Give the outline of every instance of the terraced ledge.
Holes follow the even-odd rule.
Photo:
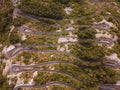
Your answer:
[[[35,30],[26,26],[22,26],[24,25],[17,27],[17,29],[21,32],[28,33],[39,34],[37,35],[42,34],[47,35],[52,34],[56,34],[66,32],[73,32],[78,30],[66,30],[59,32],[55,31],[57,32],[40,32],[39,30]]]
[[[77,38],[77,36],[68,36],[64,35],[58,36],[52,36],[40,34],[38,35],[43,36],[51,38]],[[31,32],[31,34],[32,34],[32,33]]]
[[[77,36],[67,36],[69,35],[65,36],[67,35],[56,36],[52,36],[49,34],[58,34],[58,32],[46,33],[37,32],[34,30],[32,30],[28,28],[23,27],[19,27],[18,30],[21,32],[28,34],[32,34],[37,35],[44,36],[52,38],[57,38],[64,37],[62,38],[66,37],[77,38]],[[67,32],[68,32],[68,31],[64,31]],[[26,30],[27,28],[27,32]],[[73,29],[73,31],[74,31],[74,30]],[[69,32],[70,32],[71,31],[69,31]]]
[[[45,34],[57,34],[55,33],[59,34],[57,33],[69,32],[73,32],[78,30],[66,30],[59,32],[55,32],[49,33],[51,32],[47,33],[49,32],[42,33],[44,32],[37,32],[40,30],[35,30],[26,26],[22,25],[22,26],[17,27],[18,30],[25,33],[35,33],[33,34],[37,33],[35,34],[39,33],[42,34],[40,33]],[[73,25],[69,24],[71,25],[67,24],[64,24],[64,27],[84,27],[95,28],[91,26],[93,24],[89,25],[83,25],[85,24],[81,25]],[[56,28],[57,26],[60,27],[58,26],[62,27],[59,23],[58,25],[55,25]],[[52,26],[54,27],[53,24]]]
[[[39,21],[39,18],[49,19],[51,18],[46,18],[37,16],[23,11],[17,8],[15,9],[16,11],[16,13],[22,16],[32,19]],[[73,20],[71,19],[77,20],[85,18],[89,16],[95,16],[97,14],[92,13],[94,14],[86,15],[76,18],[75,16],[74,18],[62,19],[63,20]],[[52,20],[56,21],[57,22],[61,20],[51,19]]]
[[[45,88],[46,86],[55,85],[60,85],[67,86],[73,88],[77,90],[81,90],[80,89],[76,87],[71,84],[62,82],[54,81],[47,83],[43,85],[37,86],[25,85],[23,85],[15,86],[13,90],[17,90],[21,88],[33,88],[31,89],[38,88]]]
[[[74,79],[79,82],[81,82],[81,80],[79,78],[75,77],[70,73],[65,72],[56,70],[46,70],[34,69],[24,69],[22,70],[17,71],[13,71],[14,73],[27,72],[37,71],[40,72],[50,72],[55,73],[64,74]]]
[[[53,44],[24,44],[20,45],[20,46],[16,44],[16,46],[22,47],[33,46],[54,46],[66,44],[78,44],[78,41],[74,42],[66,42]]]

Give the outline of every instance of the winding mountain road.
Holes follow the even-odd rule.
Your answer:
[[[10,58],[14,56],[20,52],[25,51],[38,52],[45,52],[43,53],[48,52],[54,52],[58,53],[65,54],[69,55],[79,60],[79,58],[78,58],[74,55],[70,53],[62,51],[54,50],[38,50],[26,48],[20,47],[19,48],[12,50],[8,52],[6,52],[5,56],[6,54],[6,57]]]
[[[111,38],[98,38],[94,40],[96,41],[92,44],[101,44],[110,45],[114,44],[115,41]]]
[[[67,32],[76,32],[78,30],[64,30],[63,32],[63,30],[59,32],[55,31],[57,32],[42,32],[39,30],[35,30],[26,26],[22,25],[22,26],[17,27],[18,30],[25,33],[28,33],[39,34],[37,35],[42,34],[44,35],[55,34]]]
[[[51,64],[53,65],[54,64],[62,64],[73,65],[79,67],[79,65],[73,62],[69,62],[61,61],[47,61],[49,62],[44,62],[39,64],[31,65],[22,65],[12,64],[10,71],[11,73],[15,73],[19,71],[18,69],[33,69],[35,66],[35,68],[38,67]],[[16,71],[16,69],[17,69],[17,70]]]
[[[77,90],[81,90],[80,89],[73,85],[68,83],[61,82],[55,81],[51,81],[53,82],[49,82],[43,85],[37,86],[25,85],[23,85],[15,86],[13,90],[17,90],[21,88],[33,88],[31,89],[38,88],[44,88],[51,85],[61,85],[70,87]]]
[[[119,90],[120,89],[120,85],[110,84],[104,84],[99,86],[104,87],[113,89],[117,90],[115,89]]]
[[[105,64],[114,68],[119,68],[120,66],[120,62],[116,60],[105,60],[104,62]]]
[[[15,48],[5,53],[6,57],[10,57],[12,53],[21,51],[22,50],[31,50],[27,48],[24,47],[30,46],[34,46],[34,47],[39,46],[43,47],[41,46],[49,46],[47,47],[52,46],[56,46],[66,44],[78,44],[78,42],[63,42],[63,43],[49,44],[27,44],[19,45],[15,44]],[[42,52],[44,52],[43,50]],[[46,52],[46,51],[45,50],[45,52]],[[49,51],[48,50],[48,52],[49,52]]]

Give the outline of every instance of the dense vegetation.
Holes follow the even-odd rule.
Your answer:
[[[83,83],[84,83],[82,87],[86,90],[87,88],[87,90],[94,86],[94,85],[98,85],[98,83],[102,84],[111,83],[115,83],[116,81],[116,80],[120,79],[119,74],[120,73],[118,73],[112,69],[110,68],[112,67],[104,66],[106,65],[102,62],[106,59],[104,57],[106,52],[105,51],[105,47],[103,47],[93,44],[94,41],[93,40],[95,37],[95,32],[90,30],[84,30],[84,31],[80,29],[79,34],[78,32],[79,40],[80,45],[77,45],[76,48],[73,49],[75,50],[74,53],[81,59],[83,63],[80,64],[83,65],[85,67],[89,67],[87,68],[85,68],[83,72],[81,73],[85,73],[85,79],[83,79]]]
[[[61,5],[55,3],[50,0],[51,1],[48,0],[48,2],[43,1],[39,2],[39,0],[33,0],[27,1],[29,0],[23,0],[21,5],[20,8],[21,9],[24,11],[37,16],[42,17],[49,18],[58,19],[62,19],[65,15],[65,13],[62,7],[63,6],[59,6]]]
[[[8,38],[8,35],[11,23],[12,23],[12,15],[13,7],[11,6],[11,2],[9,1],[7,1],[5,5],[0,11],[0,43],[7,44],[9,44],[9,42],[7,38]],[[11,8],[6,8],[9,7]]]

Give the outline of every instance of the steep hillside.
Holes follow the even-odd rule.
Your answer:
[[[120,4],[120,0],[4,0],[4,4],[0,10],[0,67],[0,90],[61,90],[120,90],[120,70],[119,72],[120,64]]]

